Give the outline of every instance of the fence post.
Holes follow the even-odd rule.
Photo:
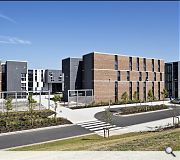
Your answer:
[[[4,114],[4,93],[2,93],[2,111]]]
[[[17,104],[17,92],[15,92],[15,99],[16,103],[15,101],[16,105],[15,104],[16,107],[16,111],[18,111]]]
[[[50,109],[50,90],[48,90],[48,109]]]
[[[78,89],[77,92],[77,96],[76,107],[78,106]]]
[[[41,92],[40,90],[39,99],[39,110],[41,110]]]
[[[85,107],[87,105],[87,101],[86,94],[87,91],[85,89]]]

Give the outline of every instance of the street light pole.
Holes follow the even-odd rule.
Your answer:
[[[109,110],[110,108],[110,78],[109,81],[109,88],[108,86],[109,90]]]

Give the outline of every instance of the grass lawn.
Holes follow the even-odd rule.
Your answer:
[[[166,146],[170,146],[175,150],[180,150],[180,128],[176,128],[178,129],[171,129],[158,132],[147,132],[131,133],[115,136],[110,137],[112,138],[104,138],[99,136],[95,134],[94,135],[84,136],[76,138],[72,138],[67,140],[61,140],[54,142],[47,143],[36,145],[29,146],[13,149],[11,150],[18,151],[79,151],[83,150],[90,151],[126,151],[130,150],[133,151],[155,151],[164,150]]]

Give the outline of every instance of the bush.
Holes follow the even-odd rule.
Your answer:
[[[9,112],[8,119],[8,121],[7,122],[7,117],[5,113],[0,113],[1,118],[0,119],[0,133],[7,132],[16,131],[20,130],[36,128],[41,127],[45,127],[54,125],[58,125],[67,124],[71,123],[71,122],[65,119],[61,118],[57,118],[57,120],[56,122],[54,118],[47,118],[50,116],[53,114],[54,114],[54,112],[50,110],[43,110],[39,111],[34,111],[33,116],[33,126],[31,123],[30,114],[27,110],[27,112]],[[8,124],[6,123],[8,122]]]
[[[151,106],[145,105],[139,106],[127,107],[121,108],[120,112],[121,111],[119,114],[125,115],[128,114],[138,113],[142,112],[153,111],[158,110],[165,109],[169,108],[167,106],[162,104],[163,105],[157,105]]]

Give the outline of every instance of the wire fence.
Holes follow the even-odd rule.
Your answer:
[[[29,110],[29,106],[28,97],[31,93],[32,94],[32,98],[37,102],[34,105],[34,110],[42,110],[50,107],[50,92],[48,91],[14,91],[9,91],[5,92],[0,92],[0,112],[5,112],[7,111],[6,106],[6,100],[9,96],[12,100],[12,110],[10,111],[25,111]]]
[[[69,108],[73,107],[86,106],[93,103],[94,101],[93,90],[91,89],[86,89],[84,90],[68,90],[68,107],[71,107]]]

